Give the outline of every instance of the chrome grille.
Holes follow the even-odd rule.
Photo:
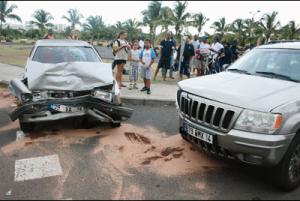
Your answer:
[[[233,124],[239,115],[242,109],[236,107],[225,104],[210,100],[184,92],[177,92],[180,93],[177,97],[178,99],[178,104],[180,108],[182,115],[192,121],[211,128],[224,132],[228,132],[232,128]]]

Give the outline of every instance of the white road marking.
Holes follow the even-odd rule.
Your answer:
[[[9,190],[6,194],[6,196],[11,196],[12,194],[12,190]]]
[[[24,138],[25,136],[24,132],[20,130],[16,132],[16,141],[18,141]]]
[[[32,158],[17,160],[15,162],[15,181],[18,182],[22,181],[38,179],[47,177],[58,176],[63,174],[61,166],[59,160],[58,155],[49,155],[51,156],[46,156],[42,157]]]

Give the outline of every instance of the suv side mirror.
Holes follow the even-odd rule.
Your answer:
[[[223,71],[227,70],[227,68],[231,65],[227,64],[225,64],[222,66],[223,70]]]

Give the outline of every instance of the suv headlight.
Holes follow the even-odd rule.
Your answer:
[[[96,90],[94,93],[94,97],[110,102],[112,101],[112,93],[104,91]]]
[[[276,130],[280,128],[282,121],[282,116],[279,114],[266,113],[248,110],[244,110],[238,119],[236,123],[234,128],[238,130],[247,131],[264,134],[271,134],[275,132]]]

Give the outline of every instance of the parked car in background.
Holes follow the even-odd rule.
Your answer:
[[[113,76],[111,64],[103,63],[101,58],[97,51],[94,47],[83,41],[71,40],[38,40],[31,52],[27,62],[24,75],[22,79],[16,79],[12,80],[9,87],[11,92],[16,96],[19,102],[19,106],[10,115],[13,121],[19,119],[21,129],[26,132],[31,132],[34,128],[36,123],[57,120],[74,117],[89,116],[97,119],[103,122],[109,122],[113,127],[120,126],[121,121],[128,119],[132,113],[132,109],[121,106],[120,93],[118,85]]]
[[[185,80],[178,83],[179,88],[177,96],[177,103],[179,111],[180,127],[180,132],[183,138],[207,151],[217,155],[234,159],[249,164],[270,167],[277,184],[284,190],[291,190],[299,186],[300,182],[300,85],[300,41],[265,45],[255,48],[232,64],[226,71],[219,74]]]

